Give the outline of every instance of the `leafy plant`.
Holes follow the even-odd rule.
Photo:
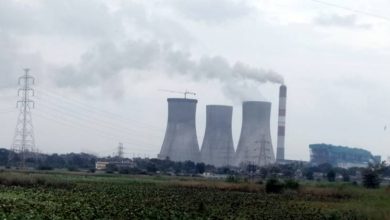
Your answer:
[[[269,179],[268,179],[265,186],[265,189],[267,193],[279,193],[283,192],[285,186],[283,182],[282,183],[279,179],[273,178]]]

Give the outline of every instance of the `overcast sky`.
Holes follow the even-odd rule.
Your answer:
[[[114,153],[119,142],[123,142],[127,156],[140,155],[156,156],[160,149],[166,126],[168,97],[180,97],[182,95],[161,91],[161,89],[182,91],[187,90],[197,92],[197,128],[199,144],[201,145],[205,126],[205,105],[210,104],[225,104],[234,106],[233,127],[234,141],[237,145],[241,126],[241,101],[246,100],[264,100],[272,102],[271,130],[274,148],[276,144],[277,107],[278,88],[283,79],[288,87],[286,139],[286,158],[291,159],[309,160],[309,143],[324,143],[362,147],[385,157],[389,155],[390,131],[383,128],[390,123],[390,16],[390,2],[386,0],[320,0],[255,0],[151,0],[145,1],[61,0],[1,0],[0,8],[0,147],[9,148],[12,142],[18,112],[15,108],[18,77],[23,74],[23,68],[28,67],[36,78],[36,107],[33,111],[33,120],[37,147],[44,152],[86,152],[104,156]]]

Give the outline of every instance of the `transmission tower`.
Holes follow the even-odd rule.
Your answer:
[[[123,159],[124,155],[124,150],[123,143],[119,143],[118,148],[118,153],[117,151],[118,158]]]
[[[260,147],[259,151],[258,162],[259,166],[263,166],[267,165],[268,161],[272,160],[271,159],[269,155],[270,155],[270,153],[266,146],[271,143],[268,141],[267,140],[263,134],[261,141],[256,141],[256,143],[260,143]]]
[[[36,151],[35,146],[32,118],[31,111],[35,106],[35,102],[29,98],[34,95],[34,90],[32,86],[35,82],[35,78],[29,74],[29,69],[24,69],[25,72],[23,76],[19,77],[18,85],[19,83],[18,96],[19,98],[17,102],[16,106],[20,111],[17,120],[15,132],[12,145],[11,147],[11,151],[20,156],[20,160],[19,168],[25,168],[25,161],[29,153]]]

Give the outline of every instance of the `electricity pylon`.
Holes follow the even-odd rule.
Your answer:
[[[35,82],[35,78],[29,74],[29,69],[24,69],[25,74],[19,78],[18,84],[19,82],[18,96],[19,98],[17,102],[16,106],[20,111],[17,120],[15,132],[12,145],[11,150],[14,154],[18,154],[20,158],[19,168],[25,168],[25,163],[28,152],[29,153],[35,152],[35,143],[31,111],[35,106],[35,102],[29,98],[34,95],[34,90],[32,86]]]
[[[117,155],[119,159],[123,159],[124,157],[124,148],[123,143],[119,143],[118,148],[118,150]]]

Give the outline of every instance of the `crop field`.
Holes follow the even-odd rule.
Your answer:
[[[0,219],[7,219],[390,219],[390,192],[389,188],[370,190],[347,184],[328,184],[306,183],[297,191],[286,191],[280,194],[267,194],[264,190],[264,185],[253,183],[228,183],[221,180],[208,180],[201,178],[191,178],[148,176],[124,176],[104,174],[99,175],[75,173],[31,173],[9,172],[0,172]]]

